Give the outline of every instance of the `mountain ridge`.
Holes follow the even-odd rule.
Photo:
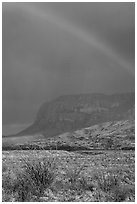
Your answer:
[[[46,137],[50,137],[61,134],[65,132],[73,131],[82,128],[94,125],[100,123],[110,121],[116,121],[134,117],[135,94],[133,93],[111,94],[111,95],[99,93],[86,94],[68,95],[63,95],[51,101],[44,103],[40,108],[32,125],[20,132],[15,135],[21,136],[27,134],[31,134],[31,135],[39,133],[43,134]]]

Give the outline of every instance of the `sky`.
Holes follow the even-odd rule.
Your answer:
[[[2,5],[2,86],[3,134],[12,133],[22,129],[33,121],[39,108],[43,102],[51,100],[61,95],[66,94],[91,93],[105,93],[109,94],[134,91],[135,83],[135,20],[135,12],[134,3],[130,2],[75,2],[58,2],[28,3],[4,2]]]

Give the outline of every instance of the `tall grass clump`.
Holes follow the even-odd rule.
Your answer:
[[[128,185],[125,184],[121,182],[120,176],[119,176],[112,172],[98,172],[94,175],[94,179],[97,181],[98,186],[98,190],[99,188],[103,193],[104,191],[105,198],[106,196],[107,201],[121,202],[126,200],[127,198],[131,198],[132,200],[134,193],[134,186]]]
[[[25,166],[24,170],[18,172],[17,171],[16,178],[13,182],[12,180],[12,185],[7,185],[7,190],[11,189],[11,192],[15,194],[16,196],[16,200],[20,202],[22,202],[29,201],[33,196],[38,198],[42,196],[43,195],[45,190],[50,187],[54,180],[55,176],[55,174],[52,167],[53,167],[53,165],[50,161],[42,160],[44,161],[32,162],[25,162]],[[5,182],[3,185],[3,186],[5,190]]]
[[[68,169],[67,168],[66,174],[66,178],[68,182],[67,183],[69,189],[73,191],[73,190],[77,192],[85,192],[83,191],[88,190],[92,191],[94,187],[93,183],[89,182],[85,176],[83,175],[84,165],[84,164],[80,166],[77,165],[72,168]]]
[[[94,177],[97,181],[98,183],[98,187],[103,191],[107,193],[107,192],[112,190],[113,189],[117,188],[119,185],[119,180],[118,176],[112,173],[108,172],[97,172]]]

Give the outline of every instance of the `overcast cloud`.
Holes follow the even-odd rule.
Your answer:
[[[2,26],[3,35],[2,40],[3,45],[2,50],[3,86],[3,125],[17,126],[14,124],[27,124],[32,122],[40,105],[44,102],[63,94],[102,92],[104,93],[127,92],[134,91],[134,46],[135,42],[134,7],[134,3],[122,3],[118,2],[112,3],[69,3],[47,3],[3,3]]]

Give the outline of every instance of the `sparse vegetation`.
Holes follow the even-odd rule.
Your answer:
[[[110,172],[106,172],[100,171],[102,172],[97,172],[95,175],[95,179],[96,179],[98,183],[98,187],[103,191],[107,193],[108,192],[118,187],[119,186],[120,178],[118,178],[118,175],[113,174],[115,173]]]
[[[95,174],[95,178],[97,181],[98,186],[100,190],[101,190],[107,194],[106,196],[108,199],[108,201],[120,202],[125,201],[128,196],[130,200],[131,196],[133,200],[134,194],[134,189],[135,187],[130,185],[122,184],[120,177],[120,175],[116,174],[113,172],[112,171],[108,172],[103,172],[103,171]]]
[[[36,137],[35,140],[28,138],[28,142],[24,143],[26,136],[25,138],[21,137],[21,141],[18,137],[18,143],[14,143],[14,138],[11,138],[10,142],[6,137],[3,143],[3,156],[3,201],[8,202],[35,202],[49,202],[53,201],[62,202],[84,202],[82,201],[91,202],[112,202],[135,201],[135,177],[134,173],[135,169],[134,163],[135,151],[134,153],[135,141],[134,129],[135,127],[134,120],[121,121],[108,122],[72,132],[46,139]]]
[[[7,151],[14,150],[59,150],[74,151],[98,149],[103,150],[135,150],[135,132],[134,134],[135,125],[134,120],[129,120],[125,121],[121,121],[109,122],[97,125],[87,128],[75,131],[67,134],[49,138],[47,139],[37,139],[29,141],[24,143],[25,137],[24,140],[22,135],[20,142],[18,137],[18,143],[13,144],[13,138],[11,138],[11,145],[10,143],[10,139],[8,138],[4,138],[3,145],[3,150]],[[15,140],[16,142],[16,137]]]
[[[14,194],[16,201],[22,202],[29,201],[31,197],[36,196],[37,198],[41,197],[46,189],[50,187],[53,182],[55,175],[54,171],[53,170],[53,165],[50,161],[44,160],[43,161],[33,162],[30,163],[25,161],[25,166],[23,170],[24,171],[18,171],[16,172],[16,176],[14,179],[10,177],[10,173],[8,172],[7,176],[3,178],[3,186],[4,190],[13,195]]]
[[[70,202],[74,201],[77,202],[81,201],[98,202],[108,202],[135,201],[134,168],[134,151],[120,152],[104,152],[97,154],[82,154],[71,152],[53,150],[51,151],[39,150],[17,151],[3,152],[3,201],[6,202],[46,202],[54,201],[61,202]]]

